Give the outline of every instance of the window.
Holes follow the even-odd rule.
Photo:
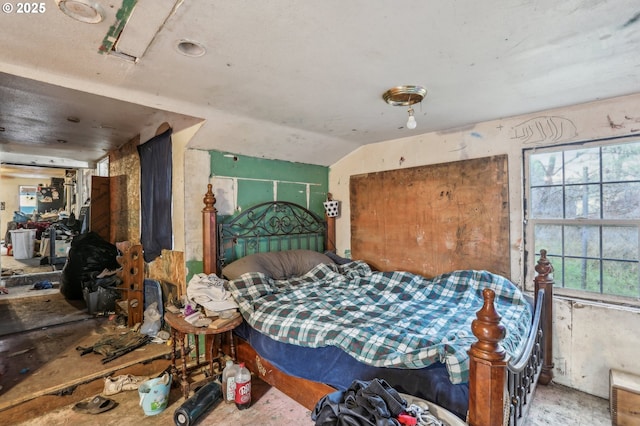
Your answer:
[[[95,175],[97,176],[108,177],[109,175],[109,157],[107,156],[98,161],[98,162],[96,166],[96,171]]]
[[[525,151],[525,208],[527,249],[538,254],[542,248],[546,249],[555,270],[554,276],[557,288],[570,294],[607,299],[608,296],[640,299],[640,141],[629,142],[602,141],[586,144],[530,150]]]

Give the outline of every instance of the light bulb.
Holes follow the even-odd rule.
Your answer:
[[[409,115],[408,120],[406,124],[407,128],[410,129],[415,129],[417,125],[416,118],[415,120],[414,114],[414,110],[411,108],[410,107],[408,111]]]

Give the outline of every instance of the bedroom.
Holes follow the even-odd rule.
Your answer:
[[[349,181],[351,176],[376,172],[507,154],[509,171],[509,237],[511,277],[516,282],[530,281],[532,277],[523,277],[523,259],[522,190],[523,144],[517,142],[516,129],[518,124],[543,117],[563,117],[575,124],[576,134],[562,141],[542,143],[536,147],[592,139],[602,139],[628,135],[633,120],[621,127],[611,126],[608,117],[623,122],[629,117],[640,97],[636,95],[506,119],[480,123],[468,129],[443,133],[435,133],[369,145],[346,157],[329,168],[329,189],[335,200],[341,201],[341,214],[336,223],[337,254],[344,255],[346,250],[351,250],[349,200]],[[638,309],[632,305],[633,297],[626,303],[603,303],[597,295],[594,301],[584,297],[575,298],[575,294],[562,295],[562,290],[556,288],[554,302],[554,381],[605,398],[609,397],[609,369],[613,368],[638,373],[632,362],[640,342],[633,331],[638,323]],[[200,153],[186,151],[188,164],[199,164],[198,170],[211,168],[209,181],[225,195],[215,195],[219,201],[218,208],[224,210],[239,205],[245,207],[258,201],[237,200],[231,203],[234,193],[227,177],[235,170],[242,169],[241,163],[248,159],[249,169],[256,171],[255,159],[225,157],[225,153],[212,153],[211,158],[203,157]],[[200,174],[188,176],[187,181],[192,182],[186,197],[195,203],[203,197],[194,185],[203,178]],[[193,235],[186,247],[187,259],[193,259],[201,249],[199,240]],[[262,190],[255,193],[271,192],[271,183],[261,183]],[[199,218],[194,218],[193,224],[186,223],[186,229],[198,228]],[[485,139],[492,140],[491,144],[481,143]],[[242,180],[237,171],[236,182]]]
[[[331,126],[343,121],[348,121],[344,134],[357,133],[358,138],[371,141],[373,130],[352,132],[353,128],[370,128],[369,122],[385,128],[375,134],[386,135],[379,139],[384,142],[362,146],[352,142],[337,141],[331,136],[317,139],[308,133],[295,131],[279,132],[272,136],[265,135],[276,126],[256,120],[264,126],[253,127],[249,132],[244,128],[249,119],[237,117],[233,112],[219,115],[193,105],[169,100],[170,93],[163,97],[134,90],[125,77],[117,78],[109,88],[101,81],[88,76],[75,80],[71,77],[59,78],[67,72],[82,74],[69,65],[76,60],[64,52],[62,61],[41,59],[40,64],[47,62],[54,69],[45,71],[31,67],[34,60],[27,57],[37,48],[31,44],[21,52],[13,52],[3,65],[2,71],[40,80],[166,109],[174,109],[192,116],[206,116],[207,122],[200,127],[196,126],[178,144],[188,148],[177,153],[184,158],[176,158],[176,169],[179,176],[184,176],[184,183],[178,190],[185,195],[176,195],[175,248],[185,251],[188,265],[200,260],[199,235],[199,218],[184,212],[187,207],[200,206],[205,181],[216,184],[216,170],[211,169],[211,160],[202,153],[202,144],[214,141],[214,156],[218,153],[251,157],[268,158],[315,164],[321,160],[327,168],[327,189],[342,203],[343,211],[337,223],[337,247],[340,254],[351,249],[349,214],[349,176],[365,173],[443,163],[506,154],[508,158],[509,182],[509,241],[512,278],[520,283],[531,281],[521,275],[524,269],[522,212],[523,188],[522,148],[534,147],[637,134],[638,94],[586,104],[582,102],[633,92],[615,86],[609,79],[597,80],[607,74],[615,79],[614,72],[626,69],[618,79],[634,83],[634,77],[629,77],[628,68],[636,62],[628,57],[637,38],[630,34],[614,53],[622,59],[617,63],[613,57],[599,58],[599,66],[595,64],[587,77],[593,82],[589,87],[597,92],[582,90],[582,100],[569,103],[577,106],[556,109],[540,108],[539,99],[552,97],[551,93],[536,93],[543,88],[539,84],[510,86],[517,95],[503,93],[499,101],[491,100],[486,93],[464,92],[454,110],[446,110],[432,83],[433,77],[421,82],[423,74],[411,61],[404,67],[405,50],[393,59],[395,73],[386,77],[384,87],[367,88],[366,101],[353,97],[357,105],[349,104],[347,108],[358,113],[350,120],[345,120],[346,112],[337,112],[336,107],[353,99],[343,93],[353,93],[354,83],[340,88],[342,95],[321,106],[310,101],[313,97],[302,91],[296,99],[287,99],[295,112],[288,112],[288,118],[322,115]],[[633,331],[638,319],[634,308],[559,297],[559,310],[556,314],[557,329],[561,331],[554,346],[556,351],[555,370],[556,381],[607,398],[607,369],[614,367],[628,370],[639,343]],[[430,91],[418,116],[418,130],[425,133],[408,133],[405,129],[399,130],[406,118],[406,110],[389,107],[381,99],[382,92],[390,84],[399,84],[398,77],[426,85]],[[542,117],[559,117],[572,123],[576,132],[565,138],[566,134],[550,142],[525,143],[515,129],[527,122]],[[251,116],[259,117],[281,101],[277,96],[256,96],[250,91],[231,100],[224,96],[217,96],[219,105],[232,104],[236,111],[246,108]],[[467,122],[454,130],[424,130],[431,126],[440,125],[471,108],[477,113],[497,103],[503,104],[506,110],[488,119],[477,119]],[[524,68],[524,62],[512,72],[524,81],[549,72],[554,68],[565,75],[582,75],[574,64],[581,62],[573,55],[566,65],[559,59],[543,68]],[[132,65],[121,63],[114,65],[102,56],[96,55],[102,64],[91,69],[96,74],[103,72],[103,78],[110,80],[124,70],[133,75]],[[622,27],[634,17],[635,10],[629,5],[626,10],[615,12],[606,26]],[[442,40],[431,36],[415,38],[421,41],[411,45],[416,49],[428,48],[438,52]],[[546,17],[566,16],[564,7],[548,4],[549,15],[534,15],[540,19],[531,21],[539,24]],[[4,15],[2,21],[11,19],[12,32],[18,36],[26,30],[13,16]],[[502,73],[493,75],[485,69],[478,81],[494,82],[506,76]],[[138,133],[150,135],[160,123],[152,122],[143,128],[135,128]],[[469,5],[469,15],[458,15],[456,20],[481,16],[481,12]],[[404,30],[391,34],[397,42],[408,39]],[[506,119],[495,119],[526,111],[544,111]],[[506,12],[501,12],[494,18],[516,23]],[[531,16],[533,11],[526,9],[518,10],[513,4],[517,16]],[[228,55],[235,58],[230,49],[246,52],[241,46],[230,45]],[[473,68],[474,54],[466,57],[468,68]],[[181,90],[187,91],[186,87],[174,90],[176,99],[182,99]],[[551,21],[546,29],[563,26],[563,22],[555,20],[556,26]],[[234,139],[221,134],[228,129],[238,136]],[[326,80],[338,80],[336,73],[327,72]],[[84,28],[77,27],[78,40],[83,37]],[[605,71],[601,68],[608,62],[613,71]],[[134,67],[144,68],[146,57]],[[571,46],[570,37],[564,33],[566,44]],[[485,47],[482,51],[485,56],[493,51]],[[363,110],[365,105],[376,105],[369,111]],[[593,357],[591,348],[598,348],[598,355]],[[607,44],[619,40],[615,37],[609,37]],[[308,86],[308,81],[299,81],[300,86]],[[611,90],[606,97],[599,90]],[[55,50],[49,49],[43,55],[51,55]],[[259,27],[259,17],[253,17],[256,21],[255,28]],[[266,141],[265,146],[258,146],[257,141]],[[267,83],[261,78],[256,78],[252,81]],[[556,105],[567,105],[562,98]],[[556,73],[554,78],[566,86]],[[461,46],[454,45],[448,49],[452,51]],[[318,77],[317,73],[310,71],[309,76]],[[372,10],[371,19],[379,16]],[[370,71],[380,67],[368,65]],[[257,106],[259,101],[266,101],[265,105]],[[418,22],[413,22],[415,28],[421,27]],[[357,15],[355,10],[349,9],[350,14]],[[255,59],[262,56],[253,51]],[[515,36],[509,44],[517,43]],[[99,67],[109,65],[108,71]],[[149,58],[157,52],[149,51]],[[231,206],[237,201],[227,200]],[[169,44],[168,40],[160,38],[162,42]],[[560,90],[561,94],[569,96],[567,92]],[[182,58],[180,65],[187,67]],[[105,35],[103,31],[98,41]],[[500,67],[508,65],[500,62]],[[337,158],[326,160],[329,156]],[[450,21],[446,25],[456,24]]]

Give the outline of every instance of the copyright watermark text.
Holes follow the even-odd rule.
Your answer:
[[[46,2],[4,2],[2,5],[2,12],[6,14],[41,14],[46,12]]]

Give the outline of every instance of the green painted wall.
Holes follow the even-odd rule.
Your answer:
[[[328,167],[245,156],[216,151],[210,151],[211,165],[211,175],[222,179],[229,178],[237,180],[237,194],[224,194],[224,199],[230,200],[237,196],[235,202],[238,208],[242,210],[262,202],[277,200],[294,202],[307,207],[320,216],[324,215],[323,205],[328,191]]]
[[[309,208],[313,212],[323,217],[325,212],[322,204],[326,199],[326,195],[328,191],[328,167],[245,156],[216,151],[210,151],[210,177],[216,177],[213,182],[217,200],[216,206],[221,211],[221,203],[233,203],[240,211],[259,203],[273,200],[294,202]],[[187,262],[188,273],[187,282],[196,274],[203,272],[203,265],[201,260],[192,260]],[[227,216],[220,214],[219,220],[224,221]],[[307,207],[307,197],[310,203]],[[236,191],[232,191],[235,185]]]

